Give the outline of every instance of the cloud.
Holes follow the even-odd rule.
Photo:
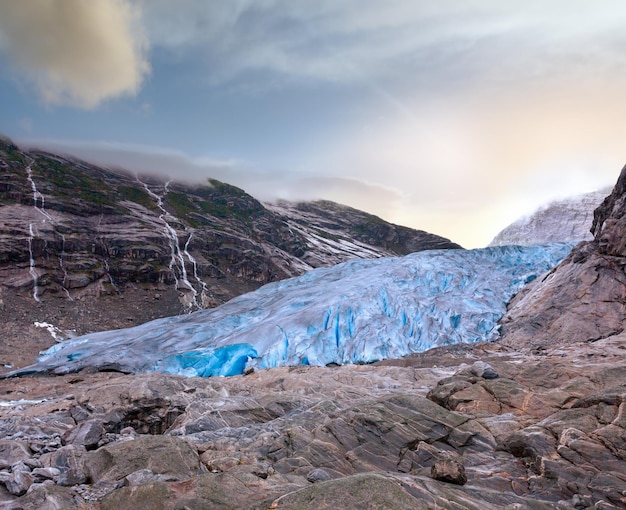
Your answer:
[[[60,154],[67,154],[106,167],[123,169],[141,174],[153,174],[188,182],[205,182],[210,177],[242,188],[258,199],[270,202],[280,199],[296,201],[307,201],[319,199],[331,200],[386,217],[395,212],[395,207],[406,198],[402,192],[390,186],[360,179],[306,174],[294,174],[278,171],[259,170],[242,161],[230,160],[192,159],[180,151],[143,145],[106,142],[89,142],[46,139],[38,140],[15,140],[24,148],[48,150]]]
[[[463,2],[433,2],[429,0],[387,0],[383,8],[378,0],[322,0],[315,2],[294,2],[290,0],[234,0],[214,3],[197,0],[178,0],[175,11],[167,0],[142,0],[145,20],[150,39],[155,45],[173,52],[196,50],[199,64],[204,63],[209,79],[215,83],[232,80],[254,73],[266,73],[265,83],[287,83],[291,80],[315,80],[338,84],[366,84],[371,81],[400,80],[406,84],[428,86],[434,83],[465,86],[471,81],[487,78],[503,81],[532,80],[563,71],[558,62],[566,61],[581,72],[624,63],[625,59],[621,51],[622,29],[626,6],[622,1],[600,0],[593,3],[562,0],[515,2],[503,2],[496,0],[470,0]]]
[[[126,0],[30,0],[0,2],[0,49],[8,55],[14,66],[34,87],[46,105],[64,105],[90,109],[94,108],[107,99],[137,93],[142,81],[149,71],[149,65],[146,57],[147,43],[140,25],[137,9]]]

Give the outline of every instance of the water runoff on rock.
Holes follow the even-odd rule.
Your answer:
[[[45,197],[38,189],[32,175],[32,163],[35,161],[31,159],[26,167],[27,179],[30,183],[33,194],[33,206],[44,218],[40,221],[44,223],[49,220],[52,221],[52,217],[45,211]],[[35,259],[33,249],[33,241],[35,237],[35,222],[31,222],[29,225],[28,247],[29,251],[29,273],[33,280],[33,298],[38,302],[40,301],[38,283],[39,275],[36,268]]]
[[[188,249],[192,236],[191,232],[181,251],[180,242],[177,231],[171,224],[168,218],[175,219],[165,208],[163,204],[163,196],[167,194],[169,190],[168,187],[171,181],[167,181],[164,185],[164,195],[159,195],[152,191],[148,185],[136,176],[137,181],[142,185],[151,198],[155,200],[157,206],[161,212],[159,218],[164,227],[163,233],[169,244],[171,253],[171,257],[169,268],[175,279],[176,288],[188,294],[185,298],[183,303],[189,312],[194,309],[201,309],[203,299],[208,293],[206,283],[199,277],[197,269],[197,261],[191,254]],[[185,260],[185,256],[192,265],[194,278],[201,286],[200,302],[198,302],[198,292],[194,287],[189,280]]]
[[[244,373],[246,369],[306,364],[317,365],[359,363],[400,357],[441,345],[494,340],[499,336],[497,322],[505,312],[507,301],[526,284],[552,268],[570,252],[572,244],[556,243],[546,245],[497,247],[472,250],[438,250],[415,253],[404,257],[349,261],[333,267],[313,270],[302,276],[266,285],[257,291],[240,296],[217,308],[153,321],[133,328],[86,335],[54,346],[43,353],[37,364],[13,373],[18,374],[43,371],[63,373],[89,367],[130,372],[156,371],[194,376],[226,376]]]

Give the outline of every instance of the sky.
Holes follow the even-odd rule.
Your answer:
[[[469,248],[485,246],[505,226],[549,201],[613,185],[626,161],[626,87],[626,2],[603,0],[457,0],[80,0],[3,0],[0,4],[0,132],[25,147],[41,147],[140,172],[154,172],[189,181],[205,181],[209,176],[239,186],[261,200],[292,200],[331,199],[378,215],[387,220],[442,235]]]

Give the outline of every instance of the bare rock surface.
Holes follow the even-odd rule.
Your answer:
[[[5,380],[2,384],[9,396],[28,396],[33,403],[0,408],[0,426],[9,441],[19,442],[30,457],[59,470],[62,476],[49,482],[70,489],[77,501],[86,500],[89,508],[119,508],[123,500],[143,508],[334,508],[394,508],[626,508],[626,424],[622,418],[626,391],[626,353],[623,334],[595,342],[558,346],[523,355],[500,344],[453,346],[379,364],[321,368],[313,367],[280,368],[227,378],[200,379],[154,374],[83,373],[58,377],[28,377]],[[77,445],[61,446],[59,428],[76,429],[89,422],[102,423],[105,431],[101,444],[94,452]],[[451,462],[464,466],[466,485],[431,479],[432,470]],[[494,379],[475,374],[488,367],[500,376]],[[28,494],[13,498],[21,503]]]

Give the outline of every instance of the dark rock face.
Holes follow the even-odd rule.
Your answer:
[[[561,264],[541,280],[532,283],[513,299],[502,322],[503,343],[515,347],[540,349],[556,344],[585,341],[592,342],[621,333],[626,322],[626,188],[626,166],[622,171],[614,190],[595,211],[591,230],[594,237],[593,241],[580,243]]]
[[[330,203],[308,215],[306,228],[297,226],[299,219],[290,219],[291,208],[269,209],[239,188],[215,180],[193,185],[104,169],[73,159],[43,152],[24,152],[7,140],[0,141],[0,335],[6,340],[0,343],[0,365],[22,366],[32,363],[38,352],[54,343],[53,336],[60,339],[96,331],[126,327],[158,318],[217,305],[266,283],[298,275],[314,267],[326,266],[355,257],[377,257],[433,248],[458,247],[446,239],[384,222],[374,216]]]
[[[336,263],[343,261],[346,256],[370,257],[403,255],[427,249],[457,249],[462,247],[444,238],[422,231],[389,223],[373,215],[333,202],[321,200],[312,202],[292,203],[283,201],[273,204],[266,204],[268,208],[283,217],[292,230],[305,238],[310,251],[303,255],[303,260],[314,267],[327,264],[326,260],[332,260]]]

